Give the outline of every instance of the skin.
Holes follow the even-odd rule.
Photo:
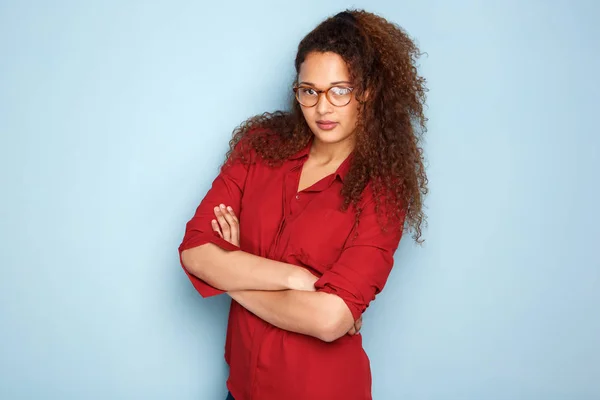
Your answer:
[[[359,104],[354,95],[347,106],[338,107],[330,103],[324,92],[319,97],[317,104],[312,107],[301,106],[304,117],[314,136],[313,144],[309,156],[302,169],[298,190],[300,191],[326,176],[334,172],[352,151],[355,145],[355,129],[358,119]],[[329,52],[323,53],[312,52],[307,56],[300,68],[297,85],[323,91],[333,86],[352,87],[349,70],[343,59],[337,54]],[[222,204],[214,208],[216,218],[212,223],[212,229],[217,232],[227,241],[239,246],[239,221],[233,212],[232,208]],[[330,130],[324,130],[316,123],[323,120],[337,122],[336,128]],[[351,327],[347,333],[351,335],[359,333],[362,326],[362,316]],[[260,293],[238,292],[230,292],[231,298],[242,300],[242,296],[259,296]],[[312,283],[316,281],[316,276]]]
[[[240,225],[239,220],[231,207],[222,204],[214,208],[215,215],[216,219],[212,220],[211,223],[213,230],[219,234],[223,239],[239,247],[240,243],[239,239]],[[347,333],[349,335],[354,335],[359,333],[362,327],[362,315],[354,324]],[[235,299],[236,297],[236,292],[229,292],[230,296]]]
[[[353,150],[355,145],[355,130],[358,119],[359,104],[354,95],[348,105],[341,107],[337,107],[331,104],[324,93],[320,95],[318,103],[312,107],[301,107],[305,119],[314,136],[313,143],[309,157],[305,164],[302,172],[300,189],[310,186],[311,181],[318,181],[319,179],[334,172]],[[298,79],[298,86],[313,88],[319,90],[325,90],[333,86],[352,87],[349,70],[343,59],[337,54],[329,52],[323,53],[309,53],[300,68]],[[337,126],[331,130],[322,130],[316,122],[322,120],[337,122]]]
[[[315,337],[327,342],[332,342],[348,333],[357,333],[363,322],[359,319],[355,321],[348,307],[341,298],[333,294],[316,291],[314,287],[317,278],[304,268],[263,258],[242,251],[228,252],[210,242],[181,252],[182,262],[189,272],[215,287],[224,290],[239,304],[265,321],[282,329]],[[355,147],[355,128],[358,117],[358,104],[353,93],[351,102],[342,108],[331,105],[324,94],[314,107],[303,107],[304,116],[315,136],[308,159],[303,166],[298,190],[302,190],[335,171]],[[298,82],[304,85],[310,84],[317,90],[324,90],[339,82],[349,80],[350,74],[341,57],[332,53],[310,53],[300,68]],[[239,220],[223,205],[215,205],[216,222],[212,222],[212,228],[231,240],[239,241]],[[320,128],[316,123],[321,119],[337,122],[336,128],[328,131]]]

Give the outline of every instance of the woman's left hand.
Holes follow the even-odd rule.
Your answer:
[[[239,221],[232,208],[223,204],[221,204],[213,209],[214,211],[216,219],[212,220],[211,223],[212,229],[219,234],[222,238],[230,243],[239,247],[240,238],[239,227]],[[348,332],[349,335],[355,335],[360,332],[362,325],[362,316],[359,318]]]
[[[216,219],[212,220],[211,223],[212,229],[220,235],[223,239],[232,244],[239,247],[240,246],[240,242],[239,221],[232,208],[232,207],[221,204],[213,209]]]

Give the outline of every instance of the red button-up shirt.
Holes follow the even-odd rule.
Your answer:
[[[228,251],[242,250],[260,256],[304,267],[319,277],[314,287],[319,291],[337,295],[344,300],[356,320],[364,312],[368,305],[383,288],[393,264],[393,256],[401,236],[400,229],[390,229],[382,233],[375,211],[373,195],[369,185],[364,191],[359,224],[355,226],[355,216],[351,209],[346,212],[339,210],[343,200],[340,191],[352,158],[351,154],[335,172],[302,191],[297,192],[302,165],[308,157],[311,144],[278,167],[269,167],[251,150],[250,156],[255,163],[247,164],[237,161],[225,165],[188,223],[178,252],[210,242]],[[371,379],[369,359],[363,349],[361,335],[346,335],[329,344],[316,338],[280,329],[258,318],[233,300],[229,316],[224,357],[231,368],[227,386],[236,400],[371,400]],[[222,203],[232,206],[240,221],[240,248],[223,240],[212,231],[210,222],[214,217],[213,208]],[[186,272],[194,286],[203,297],[224,293]]]

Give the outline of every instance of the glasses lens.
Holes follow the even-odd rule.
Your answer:
[[[319,97],[317,92],[314,89],[305,87],[299,87],[296,92],[296,97],[300,104],[310,107],[316,105]]]
[[[347,87],[335,86],[327,90],[326,96],[330,103],[335,106],[345,106],[351,101],[353,88]],[[319,100],[319,92],[312,88],[308,87],[298,87],[296,91],[296,98],[300,104],[306,107],[311,107],[316,105]]]
[[[334,86],[329,89],[327,93],[328,98],[331,103],[335,106],[344,106],[348,104],[351,100],[352,96],[352,88],[346,87],[340,87]]]

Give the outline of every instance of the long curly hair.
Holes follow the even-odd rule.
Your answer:
[[[416,45],[402,28],[377,15],[361,10],[346,10],[322,22],[299,42],[295,63],[296,84],[301,65],[310,52],[332,52],[341,56],[348,66],[359,106],[359,114],[356,130],[356,144],[351,165],[345,179],[341,193],[344,199],[343,209],[353,206],[358,221],[361,210],[359,205],[363,192],[370,182],[373,192],[382,229],[387,230],[388,222],[399,229],[409,228],[418,243],[422,242],[422,226],[425,222],[423,200],[428,190],[421,139],[426,130],[426,118],[423,110],[426,98],[426,80],[418,74],[416,62],[421,53]],[[243,149],[249,146],[271,166],[279,165],[306,146],[313,135],[304,118],[299,103],[291,96],[291,110],[269,112],[249,118],[234,130],[227,156],[228,161],[238,158],[248,162]]]

